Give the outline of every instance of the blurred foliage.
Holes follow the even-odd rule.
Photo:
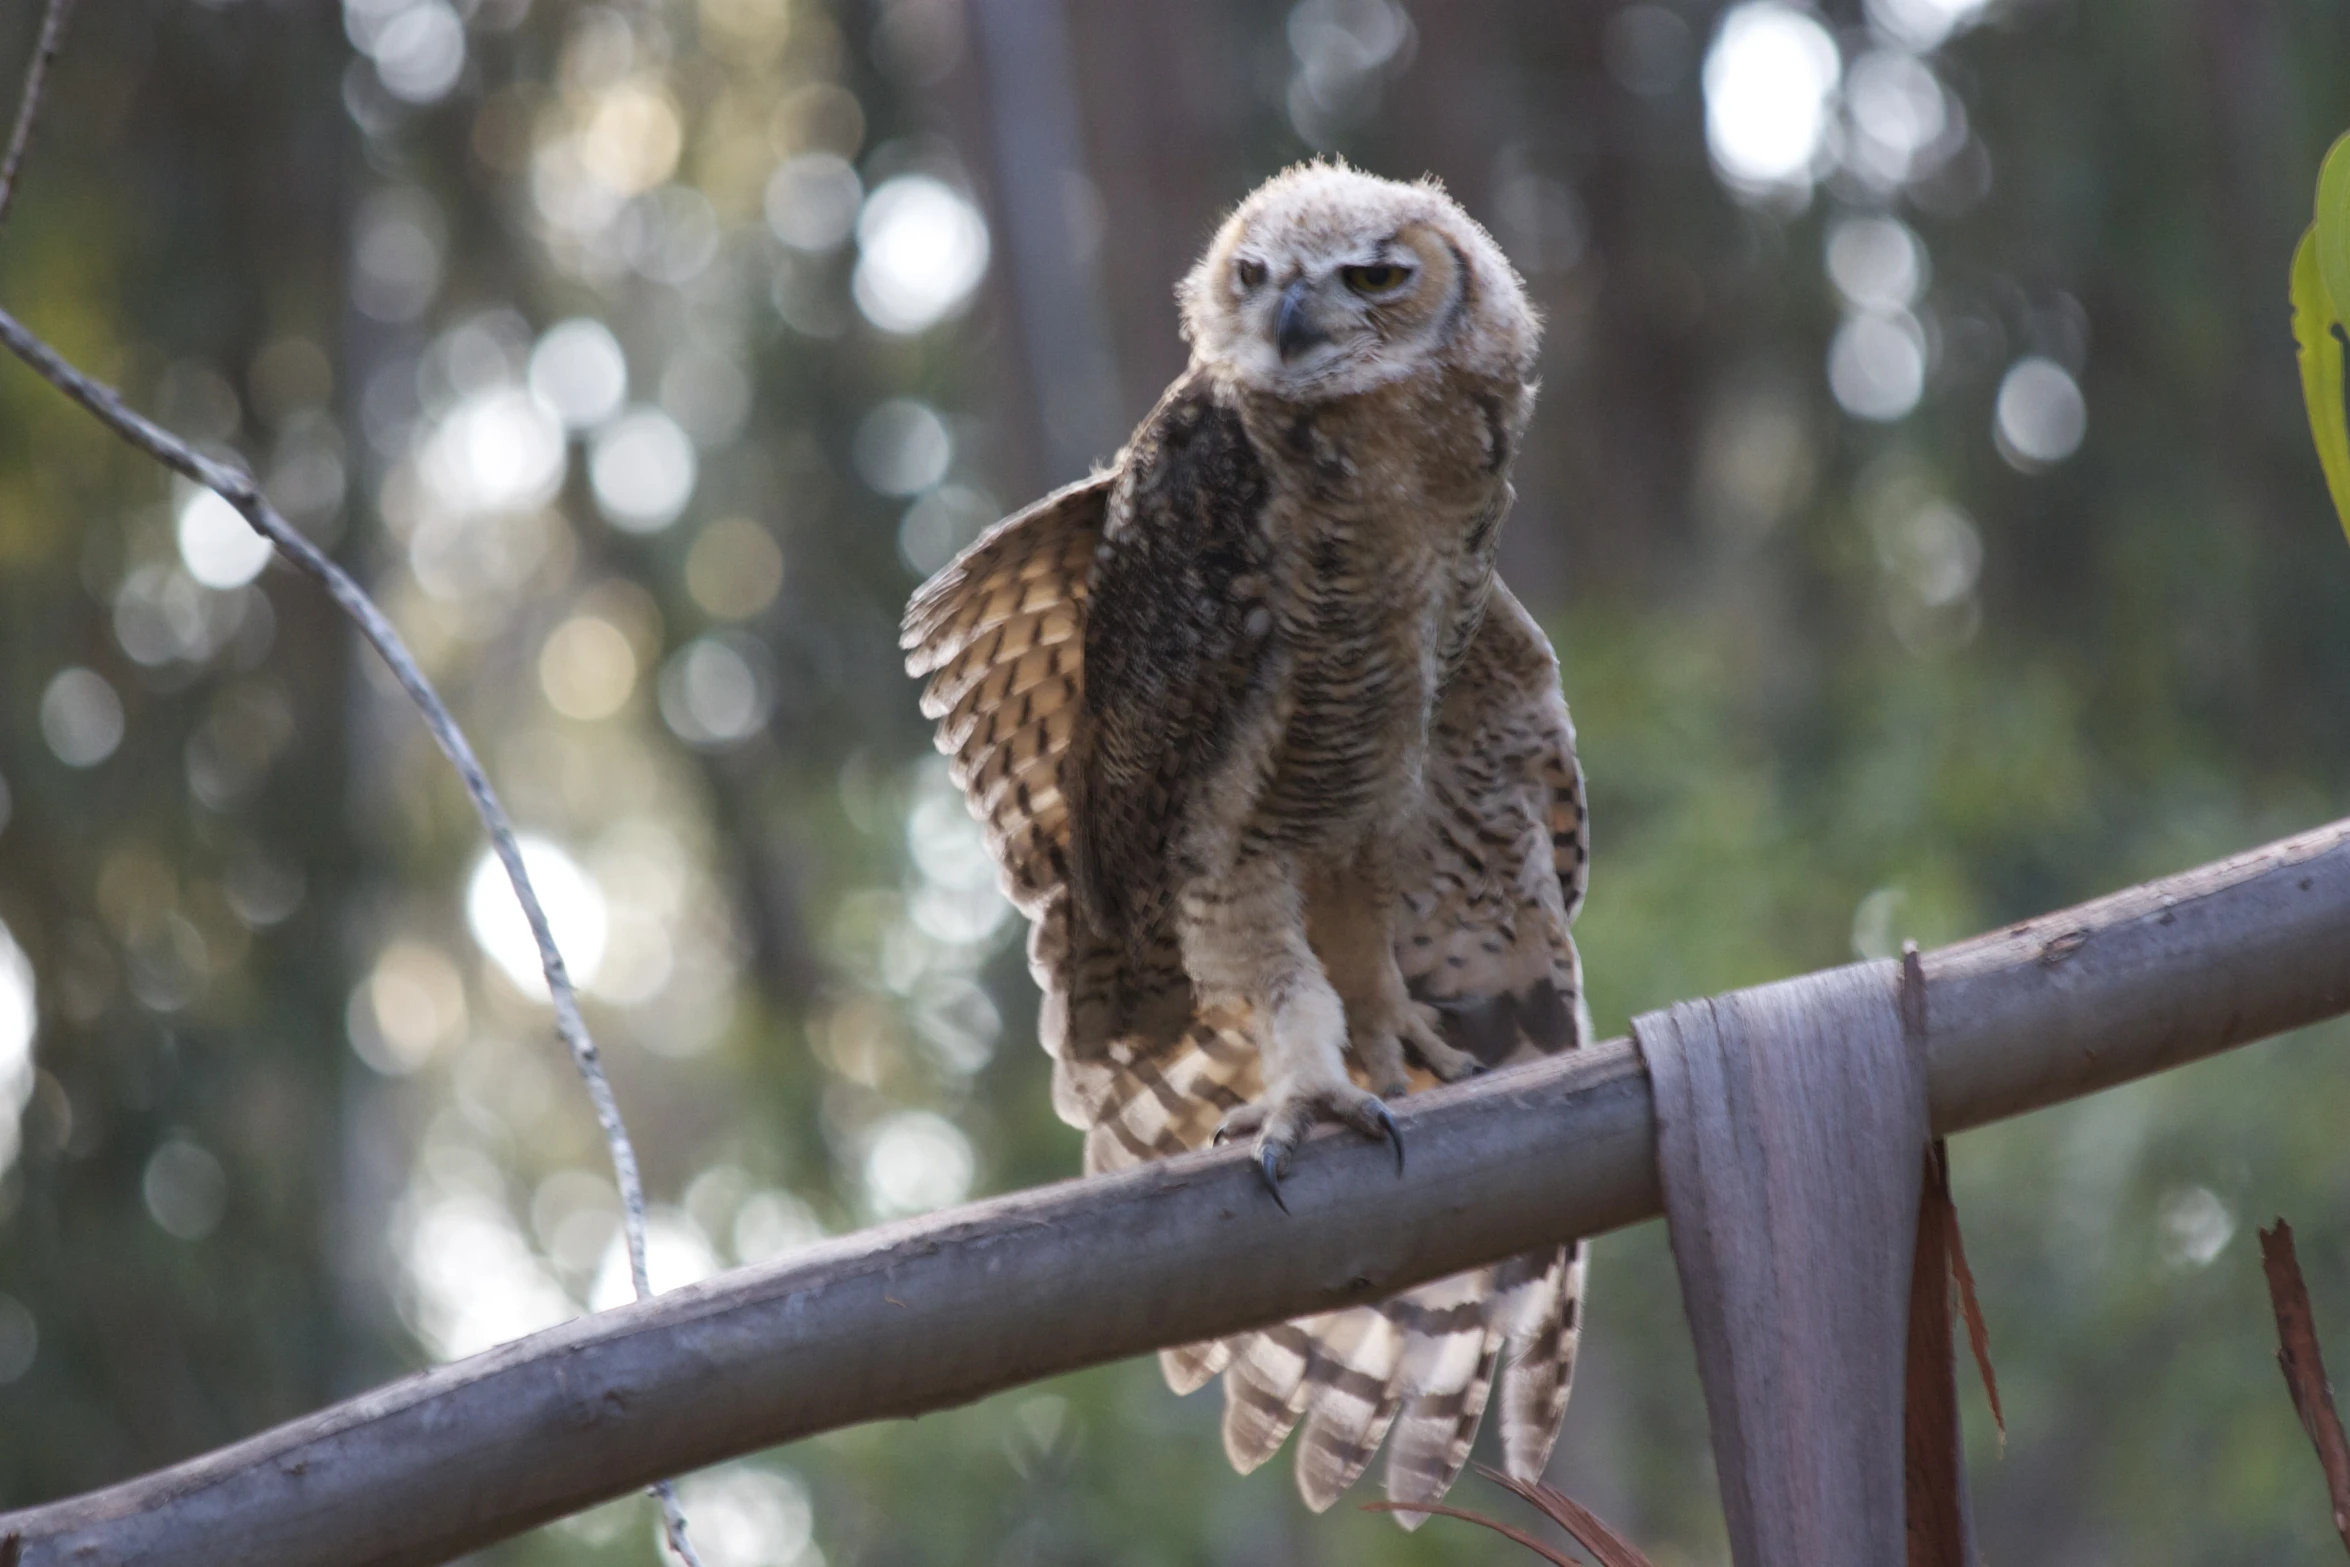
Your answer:
[[[672,1281],[895,1214],[1070,1174],[1077,1138],[1052,1117],[1017,934],[929,746],[893,644],[904,595],[994,514],[1105,456],[1182,361],[1170,289],[1224,205],[1312,149],[1446,180],[1519,261],[1549,318],[1539,436],[1523,459],[1504,572],[1554,630],[1591,780],[1598,869],[1582,935],[1601,1028],[1676,998],[1962,935],[2327,820],[2350,762],[2350,579],[2305,442],[2275,287],[2328,134],[2350,119],[2350,16],[2317,0],[1770,4],[1338,0],[1172,7],[1017,0],[141,1],[80,9],[0,263],[0,299],[171,427],[252,463],[286,511],[366,575],[455,705],[545,862],[656,1203],[656,1276]],[[24,372],[0,388],[0,1506],[97,1486],[618,1296],[612,1194],[592,1120],[474,874],[478,828],[413,715],[306,582],[244,564],[236,534]],[[2183,1564],[2321,1560],[2332,1547],[2321,1482],[2276,1377],[2251,1225],[2280,1211],[2297,1227],[2322,1327],[2350,1336],[2350,1102],[2326,1027],[1959,1140],[1954,1172],[2011,1417],[2004,1458],[1969,1424],[1986,1559]],[[1229,1473],[1212,1393],[1178,1401],[1138,1362],[720,1467],[684,1487],[710,1562],[1428,1563],[1500,1560],[1490,1539],[1299,1505],[1284,1472]],[[1584,1371],[1551,1478],[1669,1566],[1723,1559],[1698,1390],[1659,1226],[1600,1239]],[[629,1498],[484,1555],[500,1563],[646,1561],[652,1513]],[[12,81],[39,19],[16,7],[0,49]]]
[[[2350,134],[2337,140],[2321,166],[2316,199],[2316,218],[2295,250],[2291,268],[2290,296],[2308,414],[2329,490],[2346,533],[2350,535],[2350,411],[2344,403],[2344,326],[2339,300],[2350,297]]]

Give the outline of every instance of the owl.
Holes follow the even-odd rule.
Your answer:
[[[1588,1031],[1571,928],[1588,862],[1583,789],[1554,655],[1536,623],[1495,576],[1494,553],[1533,399],[1538,320],[1500,248],[1443,190],[1316,162],[1277,175],[1235,209],[1177,291],[1192,359],[1108,468],[997,524],[917,592],[902,637],[942,748],[1026,917],[1058,1113],[1082,1130],[1089,1173],[1247,1138],[1272,1202],[1306,1132],[1328,1121],[1404,1152],[1387,1099],[1523,1055],[1580,1045]],[[1438,1500],[1462,1469],[1498,1374],[1506,1467],[1530,1478],[1546,1464],[1572,1379],[1584,1269],[1579,1241],[1443,1279],[1384,1300],[1161,1354],[1178,1393],[1223,1376],[1227,1455],[1246,1473],[1302,1428],[1295,1473],[1308,1505],[1325,1509],[1387,1443],[1386,1494],[1403,1504]]]

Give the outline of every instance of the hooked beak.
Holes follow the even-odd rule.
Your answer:
[[[1275,327],[1275,343],[1281,360],[1286,364],[1313,347],[1328,341],[1328,335],[1313,318],[1310,309],[1311,283],[1301,278],[1284,287],[1278,306]]]

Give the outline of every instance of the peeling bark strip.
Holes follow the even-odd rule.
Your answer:
[[[2269,1287],[2279,1338],[2278,1358],[2296,1413],[2315,1448],[2325,1474],[2335,1528],[2350,1549],[2350,1449],[2325,1372],[2310,1302],[2299,1266],[2291,1229],[2280,1217],[2274,1229],[2259,1231],[2263,1270]]]
[[[1732,1555],[1739,1567],[1882,1567],[1905,1554],[1904,1394],[1909,1300],[1928,1119],[1924,1063],[1902,1023],[1896,964],[1877,961],[1765,986],[1636,1018],[1633,1030],[1654,1084],[1660,1175],[1673,1250],[1704,1388]]]
[[[1937,1142],[1926,1155],[1910,1290],[1905,1405],[1907,1567],[1967,1567],[1971,1534],[1957,1398],[1950,1303],[1957,1217],[1950,1198],[1942,1143]]]
[[[1655,1215],[1660,1208],[1649,1083],[1630,1044],[1619,1041],[1402,1100],[1396,1111],[1413,1149],[1410,1177],[1398,1181],[1385,1151],[1342,1135],[1309,1143],[1286,1190],[1298,1216],[1288,1219],[1263,1196],[1244,1150],[1225,1150],[994,1200],[855,1236],[565,1326],[393,1384],[160,1473],[0,1518],[0,1538],[19,1533],[27,1567],[241,1563],[337,1567],[441,1561],[669,1474],[844,1425],[935,1410],[1059,1372],[1264,1325]],[[2350,926],[2350,823],[2340,823],[1922,957],[1926,1075],[1937,1133],[1951,1133],[2083,1095],[2350,1010],[2341,932]],[[2088,931],[2063,964],[2038,961],[2053,934]]]

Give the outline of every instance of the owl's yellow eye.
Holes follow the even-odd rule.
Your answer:
[[[1235,263],[1234,270],[1235,280],[1242,291],[1253,291],[1267,280],[1267,268],[1263,262],[1253,259],[1244,258]]]
[[[1401,288],[1411,277],[1413,269],[1399,264],[1382,263],[1343,267],[1340,273],[1347,286],[1356,293],[1367,296],[1391,294]]]

